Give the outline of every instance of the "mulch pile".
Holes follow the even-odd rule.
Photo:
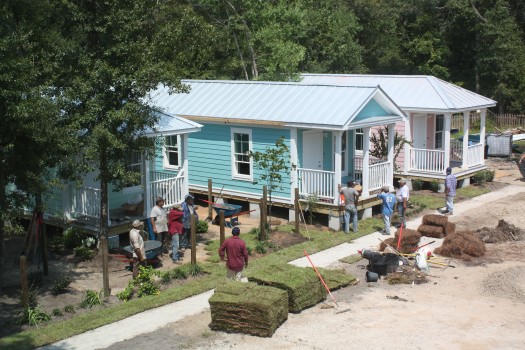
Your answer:
[[[498,225],[493,229],[485,227],[478,229],[475,233],[483,242],[488,243],[493,243],[509,241],[521,241],[525,239],[525,232],[511,224],[502,219],[503,220],[499,220]]]
[[[210,329],[231,332],[235,332],[264,337],[271,337],[275,331],[288,318],[288,297],[286,292],[281,289],[257,285],[253,283],[229,282],[222,286],[216,288],[215,292],[209,300],[212,321],[210,325]]]
[[[470,231],[460,231],[446,236],[441,247],[435,249],[433,253],[443,256],[462,259],[467,261],[472,259],[472,257],[477,257],[485,255],[485,244],[477,235]]]
[[[386,279],[390,285],[399,284],[418,284],[427,283],[428,279],[425,272],[420,271],[411,266],[406,265],[402,265],[393,272],[387,274]]]
[[[380,246],[380,251],[382,251],[386,248],[386,244],[388,244],[395,249],[404,254],[408,254],[413,253],[418,246],[421,236],[420,232],[413,230],[404,228],[402,231],[402,235],[399,249],[397,249],[397,243],[399,239],[400,229],[397,230],[394,238],[389,238],[385,240]]]
[[[435,238],[442,238],[447,235],[453,234],[455,231],[456,225],[448,221],[448,217],[441,215],[432,214],[428,214],[423,217],[422,225],[419,226],[418,231],[423,236]]]

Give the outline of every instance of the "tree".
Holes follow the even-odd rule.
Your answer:
[[[373,146],[370,151],[371,156],[381,160],[388,160],[388,131],[387,127],[380,127],[377,133],[373,133],[369,140]],[[399,155],[405,144],[410,144],[412,143],[396,132],[394,134],[394,139],[393,162],[394,170],[399,170],[396,164],[396,160]]]
[[[283,190],[283,178],[284,174],[289,174],[292,169],[297,165],[290,163],[289,147],[284,143],[284,137],[280,137],[276,142],[274,147],[266,147],[265,152],[255,151],[257,152],[249,151],[249,156],[253,158],[254,162],[254,166],[258,169],[262,170],[262,172],[259,176],[259,180],[254,180],[253,184],[257,184],[260,181],[264,182],[267,186],[269,197],[270,197],[269,214],[271,221],[272,194],[277,190]]]

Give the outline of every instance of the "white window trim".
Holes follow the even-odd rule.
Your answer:
[[[348,131],[346,130],[342,132],[346,137],[342,136],[341,147],[341,160],[345,159],[344,163],[343,161],[342,160],[341,168],[341,172],[343,176],[347,175],[348,173]],[[336,135],[334,135],[333,138],[332,149],[335,150]],[[332,160],[334,163],[334,169],[335,167],[335,152]],[[347,149],[343,149],[343,144],[345,144]],[[343,142],[343,139],[346,139],[345,142]],[[344,167],[343,168],[343,163],[346,166]],[[344,158],[343,156],[344,153]]]
[[[439,115],[435,115],[434,128],[434,148],[436,149],[443,150],[444,148],[444,140],[445,116],[442,114],[437,114]],[[437,130],[437,121],[439,116],[441,116],[442,120],[442,130],[440,131]],[[437,148],[436,142],[438,132],[440,135],[441,143],[441,147],[439,148]]]
[[[182,149],[182,142],[180,135],[170,135],[172,136],[176,136],[177,138],[178,152],[178,161],[179,165],[177,166],[170,165],[169,162],[167,155],[166,144],[166,136],[165,138],[162,149],[163,161],[163,168],[169,170],[180,170],[182,166],[182,161],[181,157]]]
[[[252,150],[252,130],[243,128],[231,128],[230,140],[231,148],[231,163],[232,179],[240,180],[245,181],[253,181],[253,161],[250,156],[250,174],[249,176],[236,173],[235,160],[235,144],[234,135],[235,133],[248,134],[249,136],[249,150]]]
[[[363,150],[358,150],[356,147],[357,141],[357,129],[354,129],[354,139],[353,139],[355,155],[363,155]],[[365,138],[364,132],[364,128],[358,128],[363,131],[363,148],[364,150],[364,136]]]

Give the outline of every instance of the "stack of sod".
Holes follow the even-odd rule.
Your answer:
[[[288,297],[286,292],[280,289],[258,285],[254,283],[231,282],[216,288],[214,295],[209,300],[212,321],[210,325],[210,329],[231,332],[235,332],[264,337],[271,337],[275,331],[288,318]]]
[[[422,225],[419,226],[418,231],[424,236],[435,238],[442,238],[446,235],[454,233],[455,229],[455,224],[448,222],[448,217],[440,215],[429,214],[423,217]]]
[[[446,237],[443,242],[442,246],[434,250],[435,253],[444,256],[456,258],[460,258],[464,260],[471,260],[472,257],[476,257],[483,256],[486,250],[484,242],[472,232],[468,231],[460,231]]]
[[[312,306],[325,299],[327,292],[313,269],[309,268],[303,268],[287,264],[269,266],[263,269],[252,271],[247,276],[250,282],[255,282],[258,284],[275,287],[284,290],[288,293],[288,300],[289,312],[298,313],[304,309]]]

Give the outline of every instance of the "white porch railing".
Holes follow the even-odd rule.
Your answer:
[[[174,176],[174,175],[168,173],[156,172],[152,172],[152,179],[158,179],[150,182],[150,192],[152,200],[154,204],[157,197],[163,197],[165,200],[165,207],[169,207],[175,204],[182,202],[184,193],[184,186],[185,176],[183,171],[181,170],[178,175]]]
[[[335,172],[331,171],[314,170],[310,169],[298,168],[299,188],[300,195],[307,196],[313,194],[317,194],[318,197],[322,199],[329,199],[333,201],[335,197],[335,182]]]
[[[71,212],[77,217],[81,216],[85,216],[95,218],[99,218],[101,209],[100,205],[101,201],[101,190],[96,188],[88,187],[82,187],[78,188],[75,188],[73,192],[72,205]]]
[[[476,144],[468,146],[467,157],[467,167],[477,166],[478,165],[482,165],[484,162],[484,152],[483,145],[481,144]]]
[[[444,158],[445,152],[442,150],[438,150],[420,149],[410,148],[410,171],[424,172],[439,173],[444,173],[445,169]]]
[[[461,162],[463,158],[463,145],[461,141],[454,139],[455,140],[451,140],[450,145],[451,146],[450,151],[450,160],[453,161]]]
[[[390,162],[386,161],[382,161],[381,163],[377,163],[369,165],[369,174],[368,191],[374,191],[379,189],[383,186],[391,183],[391,179],[388,178]]]
[[[363,156],[355,156],[353,159],[354,169],[354,173],[353,180],[362,181],[363,160]],[[380,159],[374,158],[369,158],[369,163],[370,165],[384,162],[385,161]]]

